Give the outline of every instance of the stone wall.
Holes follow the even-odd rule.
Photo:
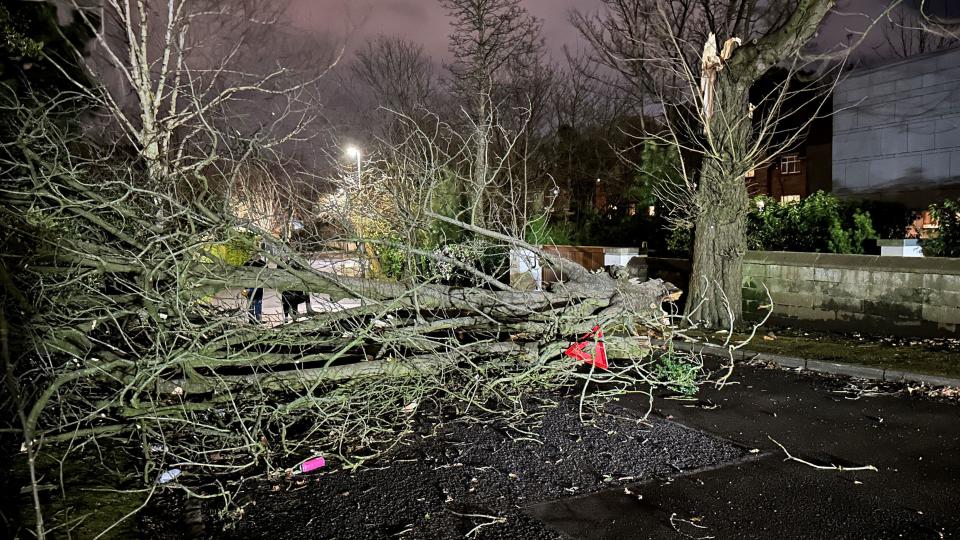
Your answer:
[[[744,310],[749,314],[759,316],[762,305],[768,302],[764,287],[768,288],[774,304],[774,320],[781,323],[800,321],[805,325],[848,331],[883,332],[913,335],[960,335],[960,259],[892,257],[785,252],[748,252],[744,262]]]
[[[952,192],[960,182],[960,48],[953,48],[907,59],[873,69],[854,71],[838,84],[833,97],[833,189],[836,194],[870,198],[896,195],[896,199],[924,206]]]

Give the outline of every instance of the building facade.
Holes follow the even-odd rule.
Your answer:
[[[960,48],[950,48],[874,68],[851,72],[836,88],[833,102],[832,187],[837,196],[897,201],[918,209],[943,200],[960,196]]]

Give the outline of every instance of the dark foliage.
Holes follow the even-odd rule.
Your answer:
[[[939,204],[932,205],[930,209],[932,216],[938,222],[939,228],[936,235],[922,241],[924,255],[939,257],[960,257],[960,199],[957,200],[946,200]]]
[[[51,2],[12,2],[0,7],[0,84],[12,88],[21,96],[32,92],[52,96],[62,91],[75,89],[77,84],[90,85],[87,77],[77,61],[75,50],[84,51],[92,36],[76,16],[71,23],[61,25],[58,20],[58,8]]]

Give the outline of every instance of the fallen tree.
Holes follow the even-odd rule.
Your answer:
[[[583,400],[675,383],[675,374],[661,372],[649,336],[671,337],[662,303],[676,299],[679,291],[658,279],[641,283],[588,270],[517,239],[428,211],[429,218],[481,237],[501,254],[518,247],[535,253],[563,279],[545,291],[519,291],[478,266],[430,252],[425,258],[451,263],[479,280],[479,286],[456,286],[423,272],[401,281],[358,277],[314,270],[305,255],[278,241],[268,267],[232,266],[214,254],[216,247],[240,229],[267,237],[268,233],[236,218],[227,200],[205,186],[215,184],[196,171],[168,178],[178,189],[158,191],[155,174],[139,156],[97,144],[82,134],[67,130],[49,107],[9,103],[5,111],[15,132],[0,147],[3,182],[2,311],[0,315],[6,395],[4,436],[18,439],[28,466],[40,533],[42,518],[37,461],[51,455],[61,462],[89,448],[122,448],[143,483],[143,492],[152,493],[162,472],[173,467],[190,472],[177,486],[210,496],[211,485],[228,503],[235,486],[224,480],[282,472],[317,451],[355,466],[396,442],[418,407],[431,402],[433,410],[465,416],[482,409],[508,419],[522,414],[526,393],[583,385]],[[210,299],[224,290],[245,288],[306,291],[330,296],[330,309],[305,321],[274,327],[250,323],[245,310],[225,310]],[[566,346],[597,324],[605,330],[608,357],[621,360],[602,370],[562,355]],[[359,307],[343,308],[333,303],[346,298],[359,299]],[[398,248],[424,257],[415,245],[403,244]]]
[[[35,536],[71,528],[75,537],[101,536],[143,506],[160,486],[221,499],[228,510],[246,478],[284,474],[317,453],[350,468],[396,445],[415,418],[493,417],[511,427],[526,414],[525,399],[560,389],[580,393],[582,405],[630,390],[649,393],[658,385],[689,384],[700,366],[696,358],[664,371],[650,344],[650,335],[671,336],[660,305],[679,293],[669,285],[595,274],[517,239],[542,204],[532,204],[542,190],[527,178],[520,148],[531,112],[517,113],[506,128],[492,114],[463,133],[425,112],[412,119],[399,114],[378,161],[339,177],[320,160],[302,167],[289,158],[311,130],[313,83],[339,56],[295,64],[314,67],[301,75],[282,66],[262,74],[234,54],[246,38],[266,47],[271,31],[256,3],[220,1],[212,11],[204,3],[142,2],[130,9],[114,3],[88,9],[75,2],[76,20],[95,36],[97,54],[75,58],[92,83],[51,98],[0,91],[0,346],[3,375],[1,446],[15,473],[0,479],[0,499],[31,494]],[[224,308],[217,300],[245,288],[313,292],[329,298],[322,314],[279,327],[250,323],[245,307]],[[63,470],[71,466],[104,477],[97,489],[121,490],[136,503],[97,530],[71,508],[82,493]],[[361,251],[360,260],[393,254],[403,261],[396,275],[366,278],[312,269],[313,254],[324,244]],[[534,251],[564,279],[546,291],[514,290],[501,273],[511,249]],[[603,327],[610,366],[604,370],[563,355],[564,348],[596,325]],[[294,221],[323,215],[333,233],[317,235],[315,244],[289,241]],[[255,244],[269,239],[268,267],[236,266],[249,254],[232,249],[237,237]],[[483,219],[472,220],[464,186],[484,190]],[[465,259],[443,250],[456,242],[470,242],[482,250],[481,258]],[[9,536],[21,536],[20,515],[2,515]],[[230,43],[222,59],[209,59],[205,43]],[[218,25],[236,23],[240,34],[217,35]]]

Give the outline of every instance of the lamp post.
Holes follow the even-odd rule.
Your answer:
[[[361,152],[359,148],[355,146],[349,146],[346,150],[346,155],[356,159],[356,169],[357,187],[360,188],[361,186]]]
[[[359,214],[356,218],[356,230],[358,238],[357,243],[357,247],[360,257],[360,266],[361,276],[366,277],[366,267],[365,254],[367,247],[362,243],[363,235],[363,216]],[[358,191],[362,188],[361,179],[361,150],[356,146],[351,145],[346,148],[345,152],[347,156],[356,159],[356,186]],[[349,198],[349,189],[347,192]]]

